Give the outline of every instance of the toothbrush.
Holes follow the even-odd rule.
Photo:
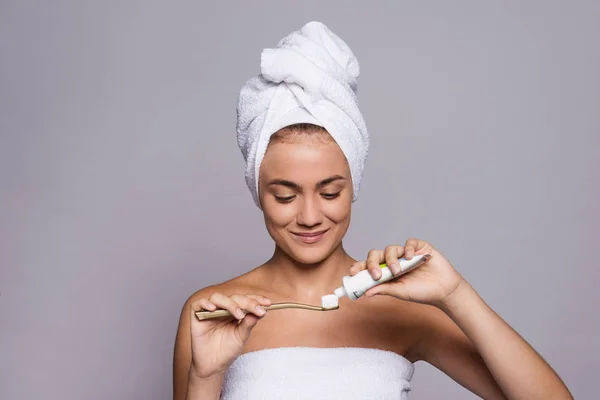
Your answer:
[[[291,308],[308,310],[317,311],[327,311],[334,310],[340,308],[336,300],[335,304],[324,304],[321,306],[317,306],[299,303],[286,302],[280,303],[275,303],[269,306],[262,307],[267,311],[286,309],[291,309]],[[227,310],[221,309],[213,311],[204,311],[194,312],[198,320],[204,320],[217,318],[230,317],[232,314]]]

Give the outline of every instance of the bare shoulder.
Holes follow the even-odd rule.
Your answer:
[[[388,296],[377,296],[370,298],[360,299],[354,302],[341,300],[340,305],[340,314],[345,316],[346,323],[352,325],[352,337],[358,337],[360,346],[383,348],[403,356],[412,362],[421,360],[420,343],[423,336],[438,317],[435,308],[425,305],[401,300]]]
[[[432,340],[436,340],[456,334],[457,327],[449,317],[436,307],[397,299],[385,296],[387,298],[379,300],[378,304],[374,302],[370,307],[372,314],[377,316],[385,325],[385,330],[392,334],[393,339],[397,344],[396,352],[400,353],[412,362],[427,361],[428,356],[427,349]],[[457,333],[462,334],[459,328]]]
[[[420,361],[424,361],[434,365],[438,365],[438,359],[439,351],[448,348],[456,350],[463,348],[467,351],[472,352],[472,347],[469,340],[458,326],[443,311],[438,308],[433,306],[415,303],[410,303],[410,305],[405,305],[402,311],[397,318],[404,327],[412,332],[410,346],[407,351],[407,357],[413,362]]]
[[[198,290],[189,296],[185,304],[187,306],[200,299],[204,298],[209,299],[212,294],[219,293],[228,296],[235,294],[242,294],[246,295],[253,294],[269,296],[267,292],[261,284],[262,271],[260,267],[259,267],[247,273],[229,280],[202,288]]]

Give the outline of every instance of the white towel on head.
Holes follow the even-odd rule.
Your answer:
[[[283,38],[275,49],[264,49],[261,56],[261,74],[249,80],[242,88],[238,99],[237,114],[237,141],[246,162],[246,181],[256,204],[260,209],[258,193],[259,169],[272,134],[284,127],[298,123],[310,123],[324,127],[340,147],[349,164],[353,186],[353,201],[357,199],[365,161],[368,155],[369,138],[365,123],[358,107],[356,94],[359,71],[358,61],[347,44],[320,22],[310,22],[299,30]]]
[[[359,400],[400,400],[407,399],[411,388],[410,382],[414,372],[414,365],[407,359],[393,352],[378,349],[350,347],[330,348],[296,347],[280,348],[261,350],[244,354],[234,361],[226,373],[221,394],[221,400],[269,400],[274,399],[297,400]]]

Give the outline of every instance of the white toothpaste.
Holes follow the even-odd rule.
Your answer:
[[[339,306],[338,302],[338,298],[339,297],[334,294],[330,294],[328,295],[322,296],[321,301],[322,299],[322,307],[325,309],[333,309],[338,307]]]

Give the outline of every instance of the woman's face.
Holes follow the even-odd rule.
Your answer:
[[[307,136],[291,142],[274,141],[270,143],[260,168],[259,194],[267,229],[277,245],[296,261],[307,264],[317,263],[327,258],[341,242],[349,226],[353,193],[353,189],[349,167],[344,155],[338,145],[333,140],[324,143]]]

